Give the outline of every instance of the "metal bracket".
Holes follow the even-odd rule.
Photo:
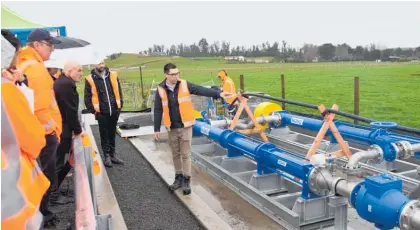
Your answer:
[[[332,198],[331,196],[328,204],[330,207],[334,209],[334,229],[337,230],[347,230],[347,217],[348,219],[347,212],[348,212],[347,208],[348,202],[346,197],[334,196]]]
[[[97,223],[96,230],[113,230],[114,228],[112,220],[112,218],[111,214],[107,214],[105,215],[97,215],[95,216],[96,222]]]

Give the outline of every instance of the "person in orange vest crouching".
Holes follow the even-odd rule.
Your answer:
[[[237,97],[235,85],[233,81],[227,74],[225,70],[221,70],[222,71],[219,71],[217,77],[221,80],[223,92],[227,92],[231,94],[231,95],[226,98],[225,101],[225,102],[230,105],[227,107],[228,111],[231,116],[234,116],[237,110],[238,101],[237,101],[234,103],[233,103]]]
[[[124,161],[117,156],[118,155],[115,150],[115,142],[116,128],[121,109],[123,108],[123,95],[118,77],[118,73],[114,71],[110,71],[105,65],[104,61],[101,61],[91,72],[91,74],[86,77],[84,94],[85,106],[89,112],[95,115],[95,118],[98,122],[101,141],[101,145],[105,159],[103,164],[107,167],[111,167],[115,164],[124,164]]]
[[[216,98],[220,97],[224,98],[231,94],[203,87],[196,85],[179,78],[179,71],[176,65],[169,63],[164,66],[165,80],[158,85],[154,103],[154,125],[155,139],[159,141],[159,135],[163,117],[163,124],[168,130],[169,144],[172,151],[175,174],[175,182],[168,187],[173,191],[183,186],[183,194],[187,195],[191,193],[190,183],[191,173],[191,153],[192,127],[195,123],[195,118],[193,114],[193,106],[191,94]]]
[[[54,44],[58,44],[60,41],[51,36],[49,32],[43,29],[35,29],[28,35],[27,42],[27,46],[20,50],[17,57],[17,68],[26,76],[28,87],[34,91],[34,113],[45,130],[46,146],[40,151],[39,160],[42,170],[52,184],[55,184],[56,176],[56,152],[60,138],[62,127],[61,115],[55,99],[53,88],[53,81],[50,75],[44,65],[44,61],[49,60],[51,54],[54,49]],[[44,217],[44,228],[56,226],[58,220],[56,216],[50,209],[50,203],[51,185],[42,200],[40,210]]]
[[[43,216],[39,210],[41,200],[50,185],[50,183],[39,167],[36,160],[46,143],[45,138],[45,131],[31,109],[30,102],[34,98],[29,96],[31,92],[25,89],[20,81],[24,80],[21,73],[15,69],[15,51],[20,50],[20,42],[9,30],[2,30],[2,63],[1,118],[1,150],[2,198],[1,202],[2,210],[2,220],[1,229],[7,230],[40,229],[42,226]]]
[[[218,78],[221,80],[222,84],[223,92],[224,92],[230,93],[230,96],[226,97],[225,101],[230,104],[235,100],[236,96],[236,92],[235,85],[233,81],[227,74],[225,70],[221,70],[218,74]]]

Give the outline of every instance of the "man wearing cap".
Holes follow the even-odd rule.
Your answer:
[[[42,170],[53,186],[56,179],[56,151],[58,146],[62,128],[62,124],[60,112],[55,99],[53,88],[53,81],[50,75],[44,65],[44,61],[49,60],[51,54],[54,49],[54,44],[61,42],[52,37],[48,31],[41,29],[36,29],[29,34],[27,41],[27,46],[21,49],[18,54],[16,67],[26,76],[28,87],[34,91],[34,113],[37,118],[45,130],[46,145],[41,151],[38,159]],[[51,185],[41,201],[40,210],[44,217],[44,228],[56,227],[57,221],[57,217],[50,209],[50,201]]]
[[[84,96],[85,104],[88,111],[95,115],[95,118],[98,122],[101,141],[101,145],[105,159],[104,164],[107,167],[113,167],[112,163],[121,165],[125,162],[119,158],[115,150],[115,139],[117,122],[119,118],[120,112],[123,106],[123,95],[118,77],[118,73],[114,71],[110,71],[105,65],[104,61],[100,61],[86,78]]]

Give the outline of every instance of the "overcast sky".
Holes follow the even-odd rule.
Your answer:
[[[154,44],[162,44],[166,46],[182,43],[191,44],[205,37],[210,44],[216,40],[225,40],[230,42],[232,46],[240,45],[249,46],[267,41],[272,42],[285,40],[293,47],[299,47],[306,43],[312,43],[318,45],[329,42],[334,44],[347,43],[353,47],[373,43],[388,47],[416,47],[420,45],[420,2],[117,2],[42,2],[3,2],[1,2],[25,18],[36,23],[51,25],[66,25],[68,36],[85,39],[108,54],[116,52],[137,52],[145,50]]]

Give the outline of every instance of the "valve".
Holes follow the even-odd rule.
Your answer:
[[[380,121],[373,121],[375,122],[371,122],[369,125],[375,128],[383,129],[387,129],[394,128],[398,127],[398,124],[394,122]]]

